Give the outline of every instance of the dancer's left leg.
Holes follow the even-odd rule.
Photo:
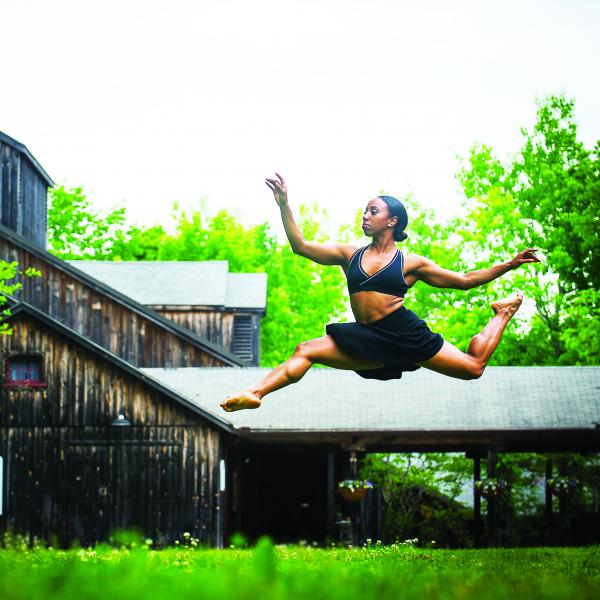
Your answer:
[[[327,335],[322,337],[300,343],[296,348],[292,356],[284,363],[274,369],[258,383],[234,395],[230,396],[219,405],[228,412],[242,409],[257,408],[261,405],[261,400],[266,394],[296,382],[300,380],[313,364],[321,364],[339,369],[354,370],[364,370],[384,367],[382,363],[378,363],[359,358],[347,353],[338,346],[331,336]]]
[[[472,338],[466,353],[461,351],[446,340],[440,351],[432,358],[419,364],[423,367],[453,377],[467,380],[481,377],[488,362],[499,343],[506,326],[520,307],[524,297],[518,292],[515,296],[493,303],[492,308],[495,314],[482,331]]]

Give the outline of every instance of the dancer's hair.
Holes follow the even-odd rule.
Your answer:
[[[408,217],[407,212],[404,206],[400,201],[393,197],[385,195],[382,195],[377,197],[386,203],[391,218],[395,215],[398,219],[397,225],[394,227],[393,236],[394,241],[400,242],[406,240],[408,236],[404,231],[408,223]]]

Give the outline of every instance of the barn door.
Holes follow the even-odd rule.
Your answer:
[[[115,506],[116,495],[112,479],[110,466],[114,459],[115,446],[67,445],[64,451],[64,466],[63,485],[64,501],[62,513],[63,527],[60,528],[63,543],[71,544],[76,539],[83,545],[91,544],[98,540],[106,540],[118,521]]]
[[[66,443],[64,447],[63,475],[65,500],[62,521],[61,534],[67,544],[75,538],[84,546],[98,541],[107,540],[115,529],[138,529],[143,534],[158,542],[175,538],[182,533],[179,487],[180,481],[181,447],[178,442],[133,442],[128,442]]]

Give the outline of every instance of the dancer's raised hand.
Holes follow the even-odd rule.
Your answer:
[[[277,179],[266,178],[265,183],[273,193],[278,206],[281,206],[287,203],[287,190],[286,185],[284,180],[280,174],[276,173]]]
[[[533,248],[529,248],[520,252],[510,261],[513,267],[516,268],[526,263],[541,262],[539,258],[536,255],[537,249]]]

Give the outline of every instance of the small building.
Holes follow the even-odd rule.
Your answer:
[[[258,366],[260,359],[260,320],[266,315],[267,273],[229,273],[227,261],[110,261],[68,260],[67,262],[81,271],[170,320],[234,354],[250,366]]]
[[[340,505],[336,483],[351,476],[366,452],[462,452],[473,461],[473,480],[481,479],[481,462],[491,478],[494,474],[494,455],[503,452],[572,452],[587,453],[600,452],[600,367],[488,367],[483,377],[473,381],[453,379],[423,368],[399,381],[364,380],[353,372],[313,367],[300,382],[268,395],[259,409],[225,414],[239,438],[228,450],[227,532],[239,531],[253,538],[266,533],[279,541],[316,540],[320,542],[339,538],[335,519]],[[269,369],[208,369],[141,369],[207,411],[214,411],[220,399],[263,378]],[[379,538],[376,510],[368,519],[366,537]],[[481,497],[474,495],[474,522],[480,522]],[[550,478],[557,465],[547,465],[545,476]]]

